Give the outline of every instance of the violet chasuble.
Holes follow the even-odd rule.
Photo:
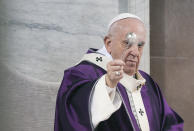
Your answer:
[[[55,121],[54,130],[57,131],[115,131],[144,131],[144,129],[141,129],[133,113],[131,108],[130,103],[126,89],[126,82],[122,82],[118,83],[117,87],[117,91],[122,99],[122,103],[119,109],[112,114],[109,118],[105,120],[100,122],[95,128],[92,123],[91,112],[91,98],[93,94],[94,89],[99,80],[106,72],[105,66],[107,61],[105,56],[98,53],[97,54],[95,49],[89,49],[89,50],[83,59],[75,66],[65,70],[63,80],[59,89],[57,97],[55,116]],[[164,97],[163,97],[159,87],[149,75],[144,72],[139,70],[139,74],[146,80],[145,84],[141,86],[141,88],[137,88],[140,92],[143,108],[136,111],[138,112],[140,117],[145,115],[148,122],[149,128],[150,131],[183,131],[183,121],[180,116],[169,107]]]

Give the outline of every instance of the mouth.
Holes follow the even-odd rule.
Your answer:
[[[133,60],[126,60],[125,63],[127,67],[135,67],[137,64],[137,62]]]
[[[135,60],[127,60],[124,62],[128,63],[127,62],[133,63],[137,63],[137,61]]]

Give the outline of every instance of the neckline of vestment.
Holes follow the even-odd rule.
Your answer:
[[[123,78],[121,79],[119,83],[121,83],[128,91],[132,92],[136,91],[140,91],[142,87],[145,83],[146,81],[143,77],[139,72],[138,70],[136,74],[137,78],[137,79],[132,76],[129,76],[129,75],[125,73],[123,74]],[[92,53],[89,53],[84,55],[80,62],[83,61],[87,61],[92,63],[100,67],[106,71],[107,71],[106,65],[108,65],[106,64],[112,60],[112,59],[109,58],[99,53],[95,53],[96,52]]]

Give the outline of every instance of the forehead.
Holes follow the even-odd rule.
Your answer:
[[[146,37],[146,30],[144,25],[140,20],[133,18],[126,18],[128,19],[123,19],[118,21],[114,23],[113,24],[110,29],[110,34],[112,34],[115,38],[120,39],[125,39],[126,35],[131,32],[135,33],[136,34],[138,39],[142,41],[145,41]]]

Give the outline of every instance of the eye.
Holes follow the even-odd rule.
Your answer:
[[[127,40],[123,40],[122,43],[126,45],[128,45],[128,41]]]
[[[126,40],[122,41],[122,42],[125,47],[126,48],[130,48],[132,44],[130,43]]]
[[[138,47],[141,48],[143,47],[145,43],[143,41],[138,43]]]
[[[122,41],[122,45],[125,47],[129,46],[128,45],[128,41],[124,41],[126,40]]]

